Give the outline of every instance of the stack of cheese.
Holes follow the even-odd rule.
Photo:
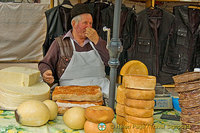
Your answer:
[[[122,130],[126,133],[131,133],[135,132],[140,133],[154,133],[155,129],[153,125],[154,121],[153,117],[154,109],[154,104],[155,91],[156,79],[154,76],[150,76],[130,75],[126,75],[124,76],[125,96],[124,105],[125,119],[123,123],[125,128]]]
[[[15,110],[18,106],[20,104],[28,100],[36,100],[43,101],[50,98],[50,88],[47,84],[43,82],[39,82],[40,72],[37,70],[29,68],[23,67],[7,67],[9,68],[1,69],[0,72],[0,108],[10,110]]]
[[[188,132],[199,133],[200,131],[200,72],[188,72],[186,73],[174,76],[173,78],[175,83],[175,91],[179,93],[179,101],[181,109],[181,120],[184,128],[182,128],[182,132]]]
[[[87,120],[86,121],[84,125],[84,129],[85,133],[112,133],[114,128],[114,123],[113,125],[112,121],[114,117],[114,110],[113,112],[112,108],[105,106],[94,106],[86,108],[85,112],[85,116]]]
[[[59,114],[63,114],[70,108],[75,107],[79,107],[86,108],[91,106],[95,106],[102,105],[103,103],[103,97],[101,89],[99,86],[56,86],[52,94],[52,100],[56,101],[56,102],[58,106],[58,112]]]

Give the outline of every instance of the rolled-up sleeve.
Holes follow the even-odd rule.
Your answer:
[[[101,57],[102,60],[107,67],[108,65],[109,57],[109,53],[107,47],[106,49],[107,42],[100,37],[98,42],[95,46],[95,47],[99,53]]]

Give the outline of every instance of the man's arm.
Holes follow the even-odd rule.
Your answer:
[[[47,53],[43,59],[39,62],[38,67],[40,71],[44,81],[50,84],[52,84],[54,82],[55,78],[54,78],[56,74],[56,64],[58,59],[59,51],[58,43],[54,40]]]
[[[90,41],[92,41],[95,45],[95,47],[99,53],[101,57],[101,58],[106,66],[108,66],[109,57],[109,53],[107,47],[106,49],[107,42],[99,37],[99,36],[95,29],[91,28],[87,28],[86,31],[86,35]]]

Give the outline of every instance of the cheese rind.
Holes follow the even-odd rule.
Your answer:
[[[38,70],[24,67],[7,67],[9,68],[1,69],[0,72],[0,83],[8,84],[12,84],[18,86],[22,86],[27,87],[35,84],[39,81],[40,73]]]

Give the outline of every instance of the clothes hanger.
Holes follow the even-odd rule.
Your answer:
[[[60,5],[68,5],[73,6],[70,1],[71,0],[63,0],[62,4]]]

